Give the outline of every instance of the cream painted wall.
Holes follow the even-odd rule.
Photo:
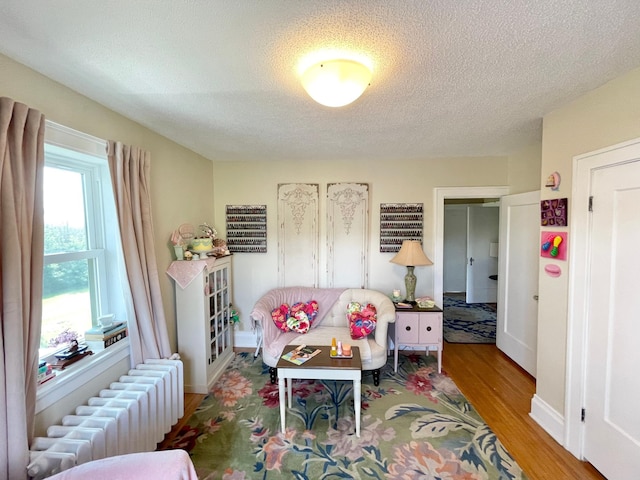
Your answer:
[[[175,304],[172,280],[164,273],[172,260],[173,253],[168,244],[171,232],[184,222],[195,224],[213,220],[213,167],[212,162],[126,118],[0,54],[0,95],[9,97],[40,110],[49,120],[100,138],[117,140],[146,149],[151,152],[152,165],[151,170],[152,208],[154,213],[155,249],[164,307],[172,350],[177,348],[176,333]],[[96,393],[106,385],[99,378],[94,384],[86,387],[86,391]],[[80,400],[71,399],[70,407],[77,405]],[[58,405],[56,412],[64,411],[66,407]]]
[[[508,157],[508,184],[510,187],[510,194],[516,194],[538,190],[541,173],[541,150],[542,148],[541,141],[521,149]]]
[[[625,141],[640,137],[640,68],[612,81],[569,104],[545,116],[543,125],[541,199],[571,197],[572,181],[572,161],[575,156]],[[564,266],[562,276],[557,278],[548,277],[543,270],[545,262],[540,263],[538,330],[537,395],[560,414],[564,413],[567,321],[568,265]],[[544,187],[545,177],[557,170],[561,176],[560,189],[556,192]],[[573,208],[586,208],[586,206],[573,205],[570,199],[569,204],[569,223]],[[571,246],[569,235],[569,255]]]
[[[7,96],[40,110],[49,120],[100,138],[116,140],[143,148],[151,152],[152,165],[151,170],[152,206],[154,215],[155,247],[164,305],[172,348],[176,349],[175,306],[172,282],[164,273],[171,262],[173,253],[168,244],[171,232],[182,223],[197,224],[214,219],[212,182],[213,166],[210,161],[130,120],[0,54],[0,95]]]
[[[370,190],[369,287],[385,292],[398,288],[404,291],[404,278],[407,268],[389,263],[394,254],[379,252],[379,203],[424,203],[424,250],[433,259],[434,239],[434,187],[503,185],[507,183],[508,166],[506,157],[486,157],[481,158],[446,158],[407,162],[382,163],[360,162],[323,162],[321,166],[284,161],[273,163],[251,162],[216,162],[214,168],[214,183],[215,225],[221,235],[225,235],[225,206],[236,204],[267,204],[267,254],[235,254],[233,260],[234,282],[234,301],[241,315],[241,324],[238,328],[239,332],[250,330],[249,315],[256,300],[268,290],[277,286],[277,187],[279,183],[320,183],[320,265],[326,265],[326,196],[327,183],[346,182],[369,183]],[[429,267],[418,267],[414,270],[417,277],[416,296],[433,295],[433,269]],[[321,268],[320,286],[326,286],[326,268]],[[540,181],[536,176],[535,185]]]

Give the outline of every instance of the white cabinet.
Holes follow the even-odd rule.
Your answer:
[[[438,367],[438,372],[441,373],[442,351],[443,347],[442,334],[443,327],[442,310],[436,307],[429,309],[423,309],[416,307],[409,310],[397,310],[395,324],[390,324],[390,335],[394,345],[394,371],[397,371],[398,359],[398,350],[400,345],[411,347],[417,347],[424,348],[428,354],[431,349],[437,349]]]
[[[193,261],[177,261],[172,263],[169,273],[176,280],[175,289],[176,295],[178,351],[184,364],[185,391],[191,393],[208,393],[212,385],[229,364],[233,357],[233,324],[231,320],[231,305],[232,301],[231,282],[231,256]]]

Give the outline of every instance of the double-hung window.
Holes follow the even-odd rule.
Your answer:
[[[119,268],[122,262],[119,235],[104,141],[48,122],[45,137],[44,206],[45,239],[44,244],[43,311],[40,345],[40,358],[44,357],[67,345],[72,337],[82,340],[85,331],[96,325],[100,316],[114,313],[119,320],[125,318]]]

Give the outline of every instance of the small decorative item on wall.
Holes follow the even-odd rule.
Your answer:
[[[553,264],[549,264],[544,267],[545,272],[548,276],[553,277],[560,277],[562,273],[562,272],[561,268],[557,265]]]
[[[402,244],[403,240],[416,240],[422,243],[423,225],[423,203],[386,203],[380,205],[380,252],[398,252]]]
[[[547,179],[545,186],[551,188],[551,190],[557,191],[559,188],[561,180],[560,174],[556,171],[551,174]]]
[[[227,244],[229,251],[240,253],[267,253],[267,240],[266,205],[227,205],[226,210],[227,232]]]
[[[545,227],[549,227],[553,226],[558,227],[566,227],[568,220],[568,198],[561,198],[559,199],[555,199],[543,200],[540,202],[541,206],[541,226]]]
[[[541,231],[541,256],[544,257],[559,260],[566,260],[567,256],[567,246],[568,232]]]

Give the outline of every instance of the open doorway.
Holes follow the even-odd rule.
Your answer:
[[[494,201],[509,193],[509,187],[444,187],[435,189],[435,235],[434,258],[433,275],[434,273],[434,299],[437,305],[443,305],[445,260],[444,253],[445,201],[449,200],[484,203],[487,199]],[[487,246],[487,256],[490,247]],[[466,263],[466,253],[465,255],[465,265]]]
[[[492,203],[509,193],[509,187],[499,187],[444,187],[435,189],[435,238],[434,261],[434,297],[436,304],[444,307],[444,274],[445,268],[444,245],[445,210],[445,202],[447,201],[474,204]],[[465,276],[465,305],[466,303],[466,274]],[[486,245],[487,249],[487,258],[489,253],[490,245]],[[467,257],[465,251],[464,261],[466,265]]]
[[[434,298],[438,306],[443,305],[444,239],[444,207],[446,199],[463,198],[500,198],[500,211],[499,264],[496,345],[502,351],[535,377],[535,372],[537,353],[537,293],[539,221],[539,191],[508,195],[508,187],[444,187],[435,189],[435,240],[433,273],[434,277]]]
[[[444,208],[443,275],[443,288],[445,293],[463,293],[466,303],[496,303],[497,299],[499,219],[499,199],[446,199]]]
[[[445,199],[444,211],[443,248],[443,336],[448,343],[496,343],[498,263],[499,213],[499,199],[495,198],[459,199]]]

